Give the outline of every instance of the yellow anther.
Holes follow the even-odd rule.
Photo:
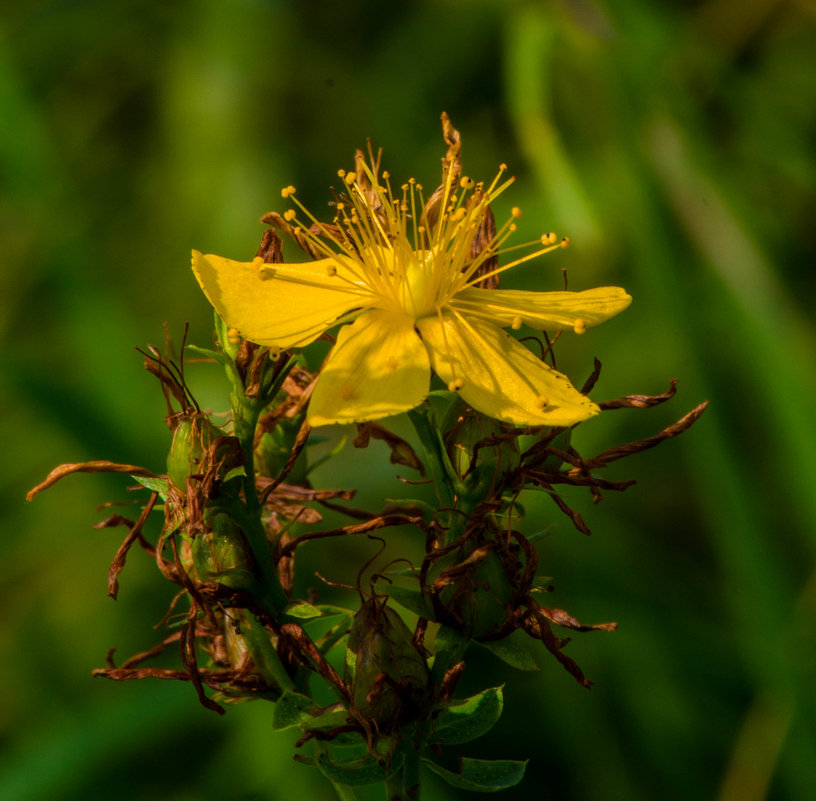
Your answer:
[[[234,328],[229,328],[227,332],[227,337],[230,344],[236,345],[240,343],[241,337],[238,329]]]
[[[345,204],[342,202],[338,202],[336,205],[336,210],[341,211],[345,209]]]
[[[347,173],[344,179],[346,184],[350,186],[354,184],[357,181],[356,174],[352,173]]]
[[[511,326],[513,330],[519,330],[522,325],[522,318],[519,316],[515,316],[512,321]]]
[[[515,218],[520,218],[522,215],[522,210],[518,207],[513,207],[511,210],[511,215]]]
[[[409,183],[411,184],[415,184],[415,180],[413,177],[409,179]]]
[[[587,328],[587,324],[585,320],[581,318],[575,320],[573,325],[573,329],[576,334],[582,334],[586,332]]]
[[[417,232],[420,234],[422,234],[426,231],[425,226],[421,225],[417,226]]]
[[[421,184],[417,183],[416,184],[416,189],[419,191],[421,191],[423,187],[422,186]]]
[[[390,172],[386,171],[383,171],[382,176],[385,179],[389,179],[390,177]]]
[[[456,378],[448,383],[448,390],[452,392],[459,392],[464,386],[464,381],[460,378]]]
[[[456,222],[460,221],[466,216],[466,212],[464,208],[458,208],[452,216],[452,220]]]
[[[464,190],[468,190],[474,187],[474,181],[470,178],[464,175],[460,180],[460,184]]]
[[[515,223],[511,223],[508,227],[509,231],[511,231],[512,232],[517,230],[517,225],[516,227]]]
[[[407,192],[409,187],[409,184],[406,183],[401,186],[401,190],[404,192]]]
[[[560,247],[564,248],[568,247],[570,243],[570,239],[567,237],[563,237],[560,243]]]
[[[346,173],[346,171],[342,168],[337,171],[337,173],[338,177],[343,178],[345,177]]]
[[[502,172],[507,170],[508,168],[506,164],[507,163],[501,163],[499,167],[499,170],[502,171]]]
[[[283,198],[287,198],[294,194],[297,191],[293,185],[288,185],[290,186],[284,187],[281,191],[281,195]]]
[[[283,213],[284,219],[289,222],[293,221],[296,217],[296,213],[294,209],[289,209]]]

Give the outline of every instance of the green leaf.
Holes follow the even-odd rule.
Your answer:
[[[434,618],[433,610],[427,599],[420,590],[409,588],[394,584],[389,584],[386,582],[382,582],[377,585],[378,590],[386,594],[395,601],[409,611],[421,617],[432,619]]]
[[[315,702],[310,698],[295,692],[287,691],[281,697],[279,701],[275,704],[272,719],[272,725],[274,730],[282,730],[299,725],[304,722],[311,720],[311,715],[306,711],[315,708]]]
[[[223,353],[191,344],[188,344],[185,349],[203,357],[212,359],[223,365],[227,364],[228,358]]]
[[[339,784],[351,787],[372,784],[381,782],[398,771],[401,766],[402,760],[402,754],[395,754],[390,764],[383,760],[379,760],[369,754],[353,760],[341,762],[333,762],[323,753],[319,753],[316,758],[317,765],[323,774],[327,776],[330,780]]]
[[[502,687],[493,687],[469,698],[452,702],[441,711],[434,721],[433,728],[428,738],[428,742],[450,745],[466,743],[478,738],[491,729],[500,718],[503,708]]]
[[[227,472],[225,476],[223,477],[222,482],[225,483],[234,478],[240,476],[246,476],[246,468],[242,465],[238,465]]]
[[[158,493],[158,494],[163,501],[167,499],[168,489],[168,482],[166,478],[138,476],[132,475],[131,477],[140,484],[150,490]]]
[[[309,619],[319,617],[323,614],[319,608],[304,601],[300,601],[287,606],[284,613],[292,617],[300,619]]]
[[[523,639],[524,635],[520,632],[515,633],[501,640],[491,641],[477,641],[479,645],[490,651],[497,657],[506,663],[520,670],[535,671],[540,669],[537,665],[527,644]]]
[[[460,768],[458,773],[451,772],[430,760],[423,757],[423,762],[434,772],[444,779],[450,785],[459,789],[481,792],[495,792],[515,786],[523,779],[527,761],[499,760],[482,760],[463,758],[459,760]]]

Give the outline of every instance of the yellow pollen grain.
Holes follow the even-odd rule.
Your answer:
[[[283,216],[285,220],[289,222],[293,221],[296,217],[296,213],[294,209],[290,209],[285,211]]]
[[[519,330],[522,325],[522,318],[519,316],[515,316],[512,321],[511,326],[512,330]]]
[[[459,392],[464,386],[464,381],[460,378],[456,378],[448,383],[448,390],[452,392]]]
[[[579,318],[574,321],[573,328],[574,332],[579,335],[585,333],[587,329],[587,325],[585,319]]]

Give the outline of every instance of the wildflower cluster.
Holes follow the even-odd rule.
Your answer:
[[[619,287],[541,293],[497,288],[500,273],[567,244],[550,233],[527,245],[508,247],[520,210],[497,228],[490,205],[509,185],[504,166],[488,185],[462,175],[460,136],[443,114],[446,148],[441,185],[426,199],[414,180],[395,190],[377,155],[357,153],[354,171],[341,173],[331,221],[320,222],[299,203],[293,186],[282,191],[295,207],[263,218],[269,225],[254,261],[241,262],[194,252],[192,269],[216,312],[215,348],[186,348],[224,368],[230,384],[230,422],[220,425],[195,401],[185,380],[184,363],[151,346],[144,354],[146,368],[159,380],[166,399],[172,440],[165,473],[103,461],[60,466],[29,497],[72,472],[106,471],[130,474],[148,495],[136,520],[113,514],[99,526],[128,528],[110,569],[109,593],[116,597],[119,577],[131,546],[138,545],[155,560],[163,576],[179,588],[165,619],[170,631],[154,648],[94,672],[114,680],[160,677],[189,681],[203,705],[220,713],[228,702],[251,699],[270,702],[272,729],[299,728],[297,760],[318,767],[345,800],[357,785],[384,783],[387,799],[418,799],[423,767],[458,788],[488,792],[512,786],[524,776],[524,761],[459,759],[458,768],[445,763],[447,750],[485,734],[502,715],[502,687],[489,687],[466,699],[455,694],[471,648],[486,648],[515,668],[536,669],[534,643],[541,645],[585,688],[592,684],[565,649],[556,629],[613,631],[615,623],[583,624],[567,612],[541,603],[550,581],[539,577],[535,537],[519,530],[521,492],[545,492],[581,532],[590,533],[580,515],[558,494],[559,485],[585,486],[600,500],[602,490],[621,491],[634,482],[611,482],[598,474],[605,465],[683,432],[701,415],[704,404],[652,437],[583,458],[571,444],[574,426],[604,411],[661,404],[675,394],[635,395],[601,403],[589,399],[601,365],[578,390],[555,366],[549,331],[582,333],[625,309],[631,298]],[[428,476],[434,494],[419,501],[386,502],[392,489],[384,487],[381,508],[369,511],[351,505],[355,488],[314,488],[308,445],[316,441],[313,429],[332,423],[356,424],[356,448],[378,439],[387,444],[391,460]],[[346,591],[349,605],[329,604],[303,591],[296,559],[302,546],[331,538],[365,536],[380,544]],[[387,528],[416,532],[425,554],[413,561],[387,547]],[[309,364],[310,345],[338,326],[337,336],[320,370]],[[381,420],[406,411],[416,431],[415,445],[395,434]],[[309,257],[303,263],[283,263],[281,234],[290,237]],[[180,668],[155,668],[150,660],[173,646],[179,649]],[[536,333],[540,354],[510,334],[525,325]],[[326,512],[348,519],[327,528]]]

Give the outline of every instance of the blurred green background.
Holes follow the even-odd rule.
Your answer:
[[[189,0],[33,0],[4,4],[0,13],[0,172],[2,385],[2,620],[0,634],[0,797],[6,801],[331,799],[329,785],[291,760],[293,736],[274,734],[264,704],[239,705],[221,719],[198,706],[190,686],[147,681],[120,685],[90,678],[111,645],[123,656],[150,646],[171,593],[143,554],[131,554],[117,603],[106,598],[106,574],[121,532],[92,530],[103,501],[128,499],[123,479],[77,475],[26,505],[23,494],[58,463],[103,458],[162,469],[167,444],[163,400],[133,347],[162,342],[165,320],[175,338],[190,320],[192,342],[210,343],[211,313],[188,268],[191,247],[242,259],[253,255],[261,234],[260,214],[283,206],[278,189],[291,181],[309,207],[321,213],[336,171],[370,135],[393,175],[436,186],[443,151],[438,116],[445,109],[463,136],[465,172],[488,179],[503,160],[519,179],[505,203],[522,207],[525,239],[553,229],[574,245],[507,276],[505,286],[558,289],[565,266],[573,289],[620,283],[636,300],[624,315],[563,346],[559,363],[580,385],[597,354],[605,368],[594,398],[662,391],[673,376],[680,379],[678,398],[654,410],[611,412],[581,428],[577,444],[585,454],[655,432],[707,397],[712,406],[692,432],[610,469],[610,478],[638,477],[639,485],[594,507],[582,493],[568,493],[595,532],[585,539],[550,502],[530,503],[534,527],[556,524],[542,551],[542,570],[555,578],[553,603],[588,621],[619,620],[616,634],[578,635],[568,649],[597,685],[587,693],[543,653],[540,673],[509,672],[488,655],[471,658],[474,686],[506,682],[506,716],[468,755],[531,759],[525,782],[503,798],[755,801],[811,798],[816,780],[816,650],[814,344],[816,173],[816,5],[810,0],[708,0],[704,2],[428,0],[410,3]],[[202,403],[224,408],[219,374],[192,368]],[[380,476],[384,453],[344,456],[371,460],[368,495],[396,493]],[[338,564],[344,549],[329,545],[315,563]],[[430,781],[428,799],[465,797]],[[321,476],[327,484],[343,482],[348,460]]]

